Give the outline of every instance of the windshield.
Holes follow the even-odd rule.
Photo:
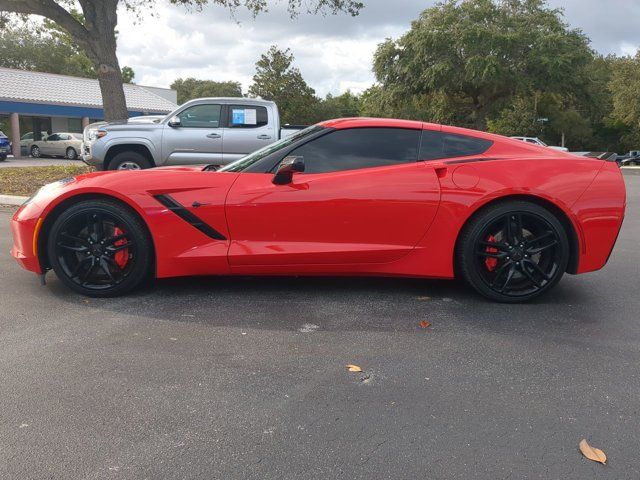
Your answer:
[[[241,172],[255,163],[276,151],[286,147],[303,138],[314,134],[324,128],[318,125],[314,126],[308,127],[294,134],[284,138],[274,143],[268,145],[252,153],[233,162],[218,170],[220,172]]]

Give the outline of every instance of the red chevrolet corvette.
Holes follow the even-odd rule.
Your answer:
[[[552,288],[566,271],[573,274],[598,270],[605,265],[619,233],[625,210],[625,187],[617,163],[573,155],[482,132],[413,121],[356,118],[323,122],[268,146],[222,168],[207,166],[90,173],[47,185],[17,211],[11,223],[15,242],[11,253],[25,269],[41,274],[51,269],[71,288],[86,295],[109,296],[126,293],[152,275],[158,278],[197,275],[361,275],[448,278],[461,277],[485,297],[508,303],[530,299]]]

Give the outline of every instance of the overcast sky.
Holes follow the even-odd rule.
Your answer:
[[[366,5],[359,16],[353,17],[344,14],[329,16],[303,14],[292,20],[287,14],[284,0],[279,3],[269,1],[274,7],[254,19],[240,9],[234,22],[227,10],[219,7],[208,7],[202,12],[187,13],[184,8],[172,6],[162,0],[158,0],[155,18],[147,18],[137,24],[128,12],[120,11],[118,52],[121,65],[132,66],[136,73],[136,83],[167,88],[177,77],[191,77],[220,81],[229,80],[240,81],[245,91],[251,82],[257,60],[272,44],[291,49],[295,57],[295,64],[301,71],[306,81],[322,96],[328,93],[340,93],[348,89],[358,93],[370,86],[374,80],[371,70],[372,56],[377,45],[387,37],[396,38],[404,33],[422,10],[434,4],[434,0],[363,0]],[[640,46],[640,0],[548,0],[551,6],[564,8],[566,20],[571,26],[582,29],[592,41],[592,46],[601,53],[634,54]]]

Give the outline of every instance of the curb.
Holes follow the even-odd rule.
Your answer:
[[[29,197],[23,196],[5,195],[1,195],[0,193],[0,205],[6,205],[19,206],[21,205],[29,199]]]

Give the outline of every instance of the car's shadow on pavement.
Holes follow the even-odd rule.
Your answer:
[[[432,325],[486,329],[494,331],[540,334],[540,328],[570,328],[595,319],[587,312],[598,312],[593,300],[581,287],[580,282],[567,278],[542,298],[523,304],[508,305],[491,302],[481,297],[461,282],[453,281],[398,278],[294,277],[196,277],[158,280],[127,296],[102,299],[82,297],[70,291],[50,273],[47,288],[61,301],[102,310],[106,314],[122,314],[175,322],[196,322],[207,325],[280,330],[321,329],[327,331],[406,331],[419,330],[421,321],[429,321]]]

